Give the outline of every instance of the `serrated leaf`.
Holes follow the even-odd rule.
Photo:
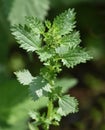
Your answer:
[[[36,76],[38,77],[35,77],[33,81],[30,85],[29,90],[30,90],[30,94],[34,100],[36,100],[40,97],[45,96],[46,97],[47,96],[50,91],[51,93],[51,87],[49,83],[44,79],[42,77]]]
[[[62,55],[62,59],[63,65],[67,66],[68,68],[71,67],[72,68],[78,64],[82,63],[86,63],[86,61],[92,59],[92,56],[89,55],[89,51],[88,53],[86,50],[79,47],[69,50],[69,52]]]
[[[55,18],[52,26],[53,32],[55,35],[64,35],[69,33],[72,32],[75,26],[75,16],[74,9],[68,9],[68,10],[61,14]]]
[[[34,78],[29,71],[24,69],[24,70],[16,72],[15,71],[15,75],[16,75],[19,82],[24,85],[29,85],[32,81]]]
[[[49,30],[51,27],[51,22],[48,20],[46,20],[45,23],[46,26]]]
[[[43,48],[41,48],[38,52],[39,58],[41,62],[45,62],[49,59],[54,56],[55,52],[55,50],[51,48],[48,48],[48,46],[43,46]]]
[[[25,17],[26,19],[26,24],[29,28],[30,26],[31,31],[33,31],[33,33],[39,35],[37,34],[41,34],[44,33],[45,29],[44,25],[43,24],[40,20],[37,19],[39,18],[33,17]]]
[[[45,20],[44,19],[47,14],[47,12],[49,8],[49,0],[13,0],[11,6],[12,4],[11,10],[9,9],[10,11],[8,17],[8,18],[12,25],[15,24],[23,23],[24,21],[24,17],[27,16],[31,16],[36,17],[41,20]],[[9,1],[10,4],[11,2],[11,0],[7,0]],[[7,2],[4,3],[7,4]]]
[[[32,52],[36,50],[39,50],[41,45],[41,39],[42,41],[40,34],[44,29],[44,27],[42,23],[37,19],[30,18],[29,22],[30,20],[30,23],[28,24],[26,24],[22,26],[23,25],[16,25],[11,28],[12,33],[15,37],[20,45],[20,47],[28,51],[32,51]]]
[[[62,38],[61,36],[60,43],[61,45],[55,49],[57,54],[62,55],[68,52],[70,48],[71,49],[72,49],[78,46],[80,43],[81,42],[79,32],[72,32],[71,34],[63,36]]]
[[[58,79],[56,82],[56,86],[62,86],[62,92],[65,93],[66,92],[77,84],[78,80],[77,82],[77,79],[73,78],[68,79],[70,78],[61,78],[63,79]]]
[[[66,45],[61,44],[61,46],[57,47],[55,50],[57,54],[62,55],[68,52],[69,51],[69,47]]]
[[[64,45],[65,45],[70,48],[74,48],[80,44],[81,40],[80,39],[80,35],[78,31],[76,32],[77,31],[73,32],[70,34],[66,35],[62,37],[60,43]]]
[[[52,57],[52,54],[50,52],[44,51],[42,53],[42,50],[39,54],[38,52],[39,56],[39,57],[42,62],[47,60],[48,59]]]
[[[59,105],[58,113],[64,116],[68,115],[70,113],[74,113],[78,111],[78,101],[73,97],[68,96],[70,95],[65,95],[60,98],[59,99],[59,103],[58,101]]]
[[[56,50],[56,54],[57,52],[60,56],[61,55],[68,53],[69,50],[72,49],[76,48],[80,43],[81,42],[79,34],[79,32],[73,32],[70,34],[66,35],[62,37],[61,36],[60,42],[60,46],[55,49]]]

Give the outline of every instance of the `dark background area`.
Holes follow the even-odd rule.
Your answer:
[[[71,77],[79,81],[75,86],[69,90],[70,95],[74,96],[78,99],[79,103],[79,112],[75,114],[71,114],[68,116],[63,118],[59,127],[51,127],[51,130],[105,130],[105,0],[29,0],[0,0],[0,130],[27,130],[28,114],[29,110],[35,108],[41,108],[45,105],[41,102],[35,104],[30,100],[28,92],[28,87],[20,85],[16,79],[13,73],[15,71],[20,70],[25,68],[30,70],[30,71],[34,76],[38,74],[41,66],[41,64],[36,55],[31,53],[27,53],[22,49],[20,49],[16,41],[11,34],[10,27],[11,25],[20,23],[24,22],[24,16],[33,16],[37,17],[41,20],[47,19],[52,20],[57,15],[69,8],[75,8],[77,25],[76,29],[80,31],[81,37],[82,43],[81,41],[81,46],[86,47],[89,51],[90,49],[94,59],[84,64],[78,65],[72,69],[68,69],[64,67],[62,72],[58,76],[58,78],[66,77],[71,79]]]

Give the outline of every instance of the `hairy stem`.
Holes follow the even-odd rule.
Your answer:
[[[50,100],[48,106],[47,118],[50,119],[51,118],[51,114],[53,110],[53,104],[52,100]]]
[[[46,119],[50,120],[49,121],[49,123],[52,119],[52,116],[51,116],[53,109],[53,102],[54,101],[50,100],[49,99],[48,108]],[[50,124],[48,123],[46,123],[45,126],[45,130],[49,130],[49,128]]]

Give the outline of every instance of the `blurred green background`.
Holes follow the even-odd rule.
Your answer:
[[[25,68],[30,70],[33,75],[37,75],[41,66],[40,62],[35,54],[29,53],[27,54],[24,50],[20,49],[16,41],[11,34],[10,30],[10,26],[14,24],[22,23],[24,20],[24,16],[33,16],[37,17],[42,21],[46,19],[52,20],[58,14],[69,8],[75,8],[76,14],[77,28],[80,32],[82,41],[81,46],[87,47],[91,52],[94,57],[92,61],[87,62],[86,64],[81,64],[72,69],[63,68],[63,72],[58,75],[58,78],[62,78],[64,79],[61,83],[63,86],[66,82],[68,86],[75,86],[68,91],[71,95],[76,97],[79,101],[79,107],[80,109],[78,113],[70,115],[62,119],[61,123],[59,127],[51,127],[51,130],[105,130],[105,0],[0,0],[0,130],[28,130],[28,124],[27,126],[29,120],[28,113],[31,109],[38,109],[44,107],[45,103],[43,98],[40,102],[32,102],[29,96],[28,90],[27,86],[23,87],[23,86],[19,84],[14,75],[13,72]],[[68,79],[72,77],[73,78],[70,82]],[[63,77],[68,77],[65,80]]]

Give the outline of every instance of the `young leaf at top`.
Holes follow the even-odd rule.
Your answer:
[[[58,101],[59,105],[58,113],[64,116],[68,115],[70,113],[74,113],[78,111],[78,101],[73,97],[68,96],[70,95],[65,95],[59,98],[59,103]]]
[[[53,31],[54,34],[57,35],[63,35],[68,34],[73,31],[73,30],[75,26],[75,16],[74,9],[68,9],[68,10],[58,16],[54,19],[52,27]]]
[[[24,85],[29,85],[32,81],[34,78],[29,71],[24,69],[24,70],[16,72],[15,71],[15,75],[16,75],[19,82]]]

